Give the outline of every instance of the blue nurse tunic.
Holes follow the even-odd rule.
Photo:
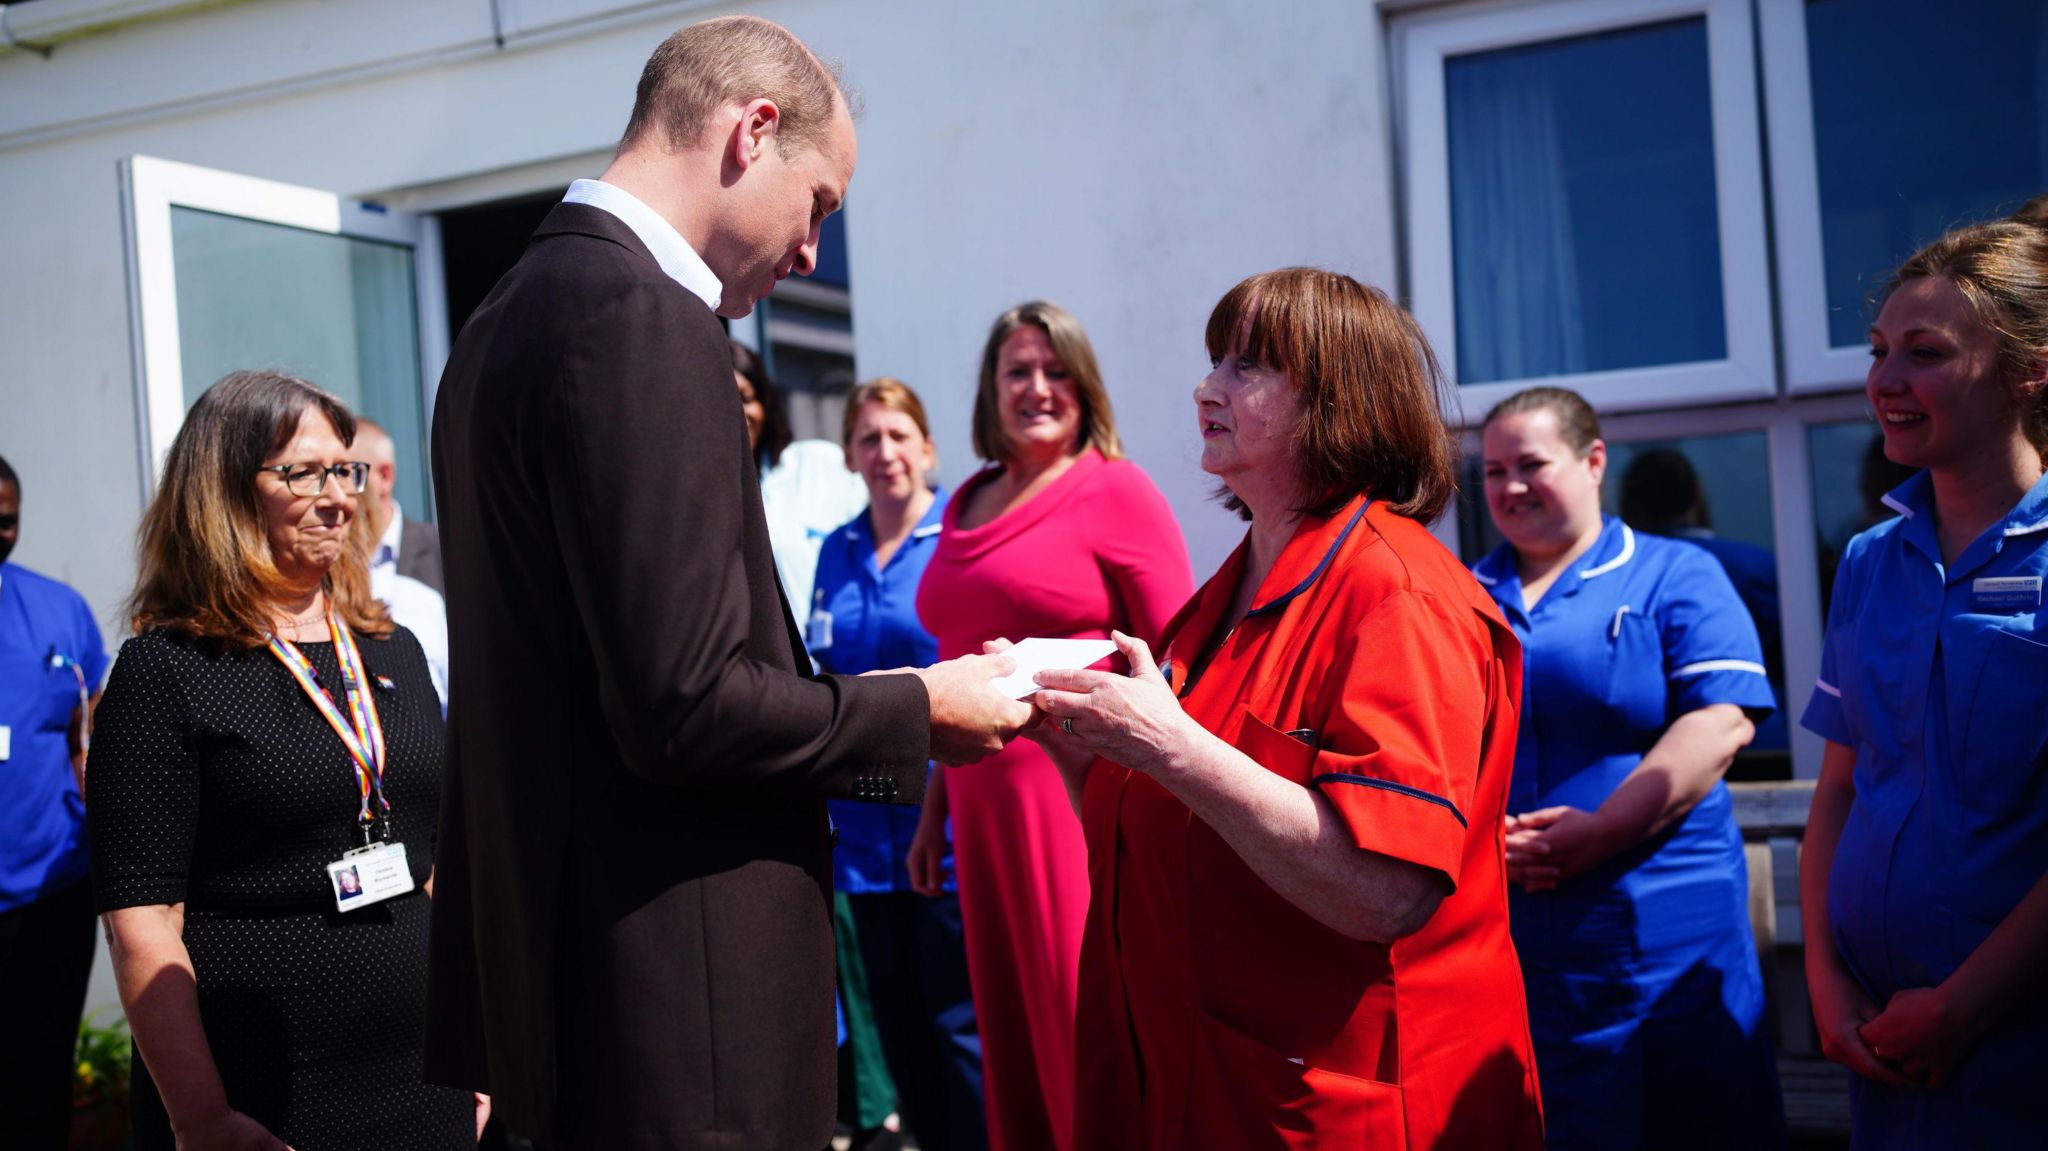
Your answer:
[[[1510,923],[1524,973],[1550,1148],[1751,1148],[1783,1146],[1785,1136],[1773,1051],[1763,1025],[1763,987],[1747,911],[1747,872],[1727,788],[1719,782],[1678,825],[1548,892],[1510,892]],[[1734,704],[1755,715],[1775,708],[1753,622],[1718,562],[1696,546],[1636,532],[1609,516],[1595,545],[1527,609],[1511,545],[1503,545],[1473,567],[1524,645],[1524,705],[1508,808],[1513,814],[1561,804],[1589,811],[1600,807],[1678,716],[1713,704]]]
[[[920,623],[915,607],[917,587],[938,543],[948,496],[941,488],[932,505],[884,567],[877,567],[873,531],[865,509],[827,536],[820,550],[805,639],[811,655],[825,672],[849,675],[884,669],[928,666],[938,662],[938,644]],[[838,835],[833,857],[835,891],[855,895],[911,891],[906,857],[920,819],[920,808],[834,800],[827,803]],[[953,890],[949,858],[946,889]]]
[[[1828,908],[1837,950],[1866,993],[1881,1008],[1897,990],[1938,985],[1956,971],[2048,869],[2048,632],[2041,615],[2042,580],[2048,575],[2048,477],[1963,551],[1952,566],[1942,563],[1928,477],[1922,472],[1898,487],[1883,501],[1900,515],[1851,539],[1837,573],[1819,680],[1801,722],[1811,730],[1856,752],[1853,800],[1828,877]],[[1948,1084],[1936,1091],[1852,1079],[1854,1143],[1862,1148],[2048,1147],[2048,1097],[2042,1074],[2048,1050],[2048,1001],[2037,997],[1988,1031]]]
[[[59,893],[85,877],[89,868],[82,799],[75,781],[68,738],[71,719],[80,705],[80,671],[88,693],[97,692],[109,665],[98,626],[85,600],[68,586],[12,563],[0,564],[0,730],[0,811],[5,813],[5,830],[0,832],[0,913]]]

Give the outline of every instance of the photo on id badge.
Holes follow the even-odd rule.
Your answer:
[[[325,866],[334,891],[337,910],[345,912],[356,910],[411,891],[414,887],[403,843],[380,842],[346,852],[342,858]]]

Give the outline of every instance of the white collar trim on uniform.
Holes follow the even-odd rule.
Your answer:
[[[1890,494],[1886,494],[1880,499],[1883,504],[1907,518],[1912,518],[1916,516],[1915,510]]]
[[[599,180],[579,179],[571,183],[563,202],[583,204],[609,213],[625,224],[646,247],[665,273],[703,301],[715,313],[723,296],[723,283],[705,261],[670,223],[652,208],[627,191]]]
[[[1635,548],[1635,540],[1632,529],[1624,522],[1621,526],[1623,545],[1620,554],[1613,559],[1599,565],[1581,570],[1580,575],[1582,579],[1589,579],[1612,571],[1626,564],[1632,559]]]

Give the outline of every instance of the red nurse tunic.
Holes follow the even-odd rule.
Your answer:
[[[1360,847],[1440,871],[1454,888],[1422,930],[1389,946],[1351,940],[1323,926],[1265,885],[1223,839],[1150,778],[1101,760],[1090,774],[1082,804],[1093,897],[1084,937],[1078,1030],[1076,1146],[1083,1151],[1192,1149],[1429,1148],[1541,1149],[1540,1101],[1521,975],[1508,930],[1502,821],[1515,744],[1521,660],[1517,641],[1491,600],[1427,529],[1359,496],[1332,517],[1306,519],[1259,588],[1252,609],[1201,665],[1246,564],[1244,544],[1167,627],[1161,663],[1189,715],[1269,770],[1320,793]]]

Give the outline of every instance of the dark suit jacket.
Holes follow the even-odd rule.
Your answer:
[[[445,596],[446,592],[439,537],[435,527],[407,518],[402,520],[397,567],[398,574],[420,581]]]
[[[667,277],[624,224],[596,208],[562,203],[460,333],[440,387],[432,432],[454,664],[462,668],[451,702],[430,962],[427,1078],[490,1092],[508,1126],[553,1148],[819,1149],[831,1134],[836,1089],[827,797],[920,799],[929,741],[929,699],[914,677],[811,678],[775,570],[724,331],[705,304]]]

